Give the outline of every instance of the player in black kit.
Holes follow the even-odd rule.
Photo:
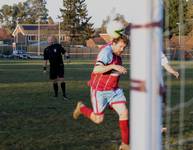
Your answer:
[[[67,100],[66,91],[66,86],[64,80],[64,71],[63,56],[65,53],[65,51],[63,47],[59,44],[58,44],[55,36],[49,36],[48,38],[48,42],[49,46],[44,49],[44,61],[44,72],[46,72],[47,68],[48,61],[49,59],[50,67],[50,78],[53,82],[54,96],[57,97],[58,97],[58,82],[60,82],[61,87],[63,94],[64,101],[65,100]]]

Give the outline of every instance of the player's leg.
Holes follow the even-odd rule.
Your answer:
[[[167,112],[166,114],[167,104],[167,85],[163,85],[162,96],[162,115],[165,119]],[[166,133],[167,132],[167,128],[165,123],[163,121],[163,126],[161,130],[162,133]]]
[[[119,148],[119,150],[130,150],[130,145],[126,144],[124,144],[122,143]]]
[[[128,114],[128,110],[126,104],[126,99],[121,89],[117,89],[115,92],[115,94],[110,103],[111,107],[116,111],[119,117],[119,123],[120,131],[121,135],[122,143],[120,147],[120,150],[128,150],[129,148],[129,129]]]
[[[67,63],[70,63],[71,62],[69,54],[67,57],[66,55],[67,61]]]
[[[66,84],[63,80],[63,82],[61,82],[61,87],[64,99],[68,99],[66,93]]]
[[[116,111],[119,116],[119,125],[121,136],[122,142],[122,146],[121,146],[122,148],[124,144],[124,147],[128,147],[129,145],[129,129],[128,114],[128,110],[125,103],[116,103],[118,104],[113,104],[112,106],[115,111]]]
[[[59,68],[57,75],[58,75],[58,80],[60,81],[60,85],[61,87],[64,100],[67,100],[68,99],[66,93],[66,83],[64,81],[64,65],[61,65]]]
[[[74,108],[73,117],[75,119],[79,119],[77,118],[81,115],[84,115],[85,117],[90,118],[90,117],[93,112],[93,110],[89,108],[85,105],[84,105],[82,101],[79,101],[77,104],[75,110]]]
[[[53,79],[53,85],[54,93],[54,97],[58,97],[58,83],[56,78],[54,81]]]
[[[61,90],[62,88],[62,93],[64,100],[67,100],[68,99],[66,93],[66,83],[64,82],[64,78],[60,78],[62,77],[58,78],[59,83],[60,81]]]
[[[88,107],[80,101],[77,103],[77,105],[73,113],[73,117],[74,119],[78,119],[79,116],[82,115],[89,119],[93,122],[97,124],[98,124],[102,123],[104,119],[104,115],[103,113],[101,114],[96,114],[92,111],[94,110]]]
[[[56,69],[52,67],[50,67],[50,79],[52,80],[54,93],[54,97],[57,97],[58,95],[58,87],[57,76]]]
[[[167,96],[167,87],[165,84],[164,86],[163,79],[162,77],[161,84],[160,94],[162,94],[162,114],[163,118],[164,118],[166,114],[167,102],[167,98],[166,100]],[[165,123],[163,122],[162,128],[161,131],[162,133],[166,133],[167,131],[167,127],[165,127]]]
[[[102,92],[94,90],[91,89],[91,100],[93,109],[92,109],[88,107],[84,104],[81,101],[77,103],[76,109],[74,110],[73,115],[74,119],[76,119],[81,115],[83,115],[88,118],[95,123],[98,124],[102,123],[104,119],[104,114],[103,112],[107,104],[107,101],[105,104],[105,101],[102,96]]]

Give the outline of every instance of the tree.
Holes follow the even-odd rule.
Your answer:
[[[48,11],[46,8],[46,4],[45,0],[28,0],[24,2],[20,2],[11,6],[7,5],[3,5],[1,9],[0,10],[0,21],[4,27],[12,31],[15,29],[17,22],[20,23],[30,23],[34,24],[38,22],[38,18],[42,17],[41,18],[41,23],[47,23],[48,15]]]
[[[25,16],[23,9],[24,10],[23,4],[21,2],[17,4],[15,4],[12,6],[7,5],[3,5],[0,11],[0,21],[3,25],[3,26],[11,31],[15,29],[18,19],[23,17],[24,16]]]
[[[179,23],[180,18],[179,18],[181,14],[183,17],[182,16],[184,24],[186,21],[187,5],[186,0],[182,0],[182,4],[181,2],[183,8],[183,12],[178,13],[180,12],[179,11],[180,5],[179,0],[164,0],[164,29],[165,31],[169,31],[170,28],[171,30],[170,32],[174,33],[178,35],[179,33],[179,29],[177,23]],[[187,32],[188,31],[185,31],[185,35]]]
[[[9,30],[10,28],[11,30],[12,20],[12,6],[7,5],[3,5],[1,9],[0,10],[0,21],[3,26],[7,26]]]
[[[37,23],[40,18],[40,20],[41,23],[47,23],[48,19],[48,9],[46,7],[46,1],[44,0],[28,0],[24,2],[25,12],[26,15],[25,20],[22,20],[24,24],[25,23],[33,23],[31,24]]]
[[[24,22],[27,15],[25,9],[26,9],[24,3],[20,2],[16,5],[18,10],[19,10],[16,16],[17,16],[16,20],[18,21],[16,22],[22,22],[23,23]]]
[[[110,20],[110,16],[107,16],[106,19],[103,19],[101,26],[99,29],[99,32],[102,33],[106,33],[106,27]]]
[[[187,4],[186,18],[185,22],[186,26],[186,33],[188,33],[192,31],[193,23],[193,2],[192,1],[188,1]]]
[[[79,0],[77,6],[77,8],[78,12],[77,10],[79,20],[77,21],[79,21],[79,25],[78,30],[81,32],[79,33],[83,36],[79,36],[80,38],[78,39],[82,42],[80,43],[86,42],[84,41],[88,39],[92,36],[93,36],[94,31],[93,26],[93,25],[94,24],[90,23],[89,22],[91,18],[92,17],[88,17],[87,5],[85,4],[85,0]],[[84,38],[81,38],[82,37]]]
[[[63,0],[63,9],[60,9],[62,15],[63,21],[61,24],[61,26],[64,30],[69,31],[69,35],[73,44],[85,44],[85,40],[92,36],[93,32],[94,34],[93,24],[89,23],[91,17],[88,17],[87,6],[85,3],[85,0]]]

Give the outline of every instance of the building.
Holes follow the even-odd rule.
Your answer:
[[[86,46],[90,48],[100,48],[101,46],[106,44],[105,40],[100,37],[96,37],[94,38],[90,38],[90,39],[86,41]]]
[[[9,44],[10,46],[11,42],[12,44],[13,38],[10,32],[5,29],[1,27],[0,28],[0,44]]]
[[[54,35],[59,38],[58,39],[58,40],[62,42],[68,42],[70,38],[69,39],[68,32],[66,31],[64,31],[60,29],[58,24],[18,24],[15,29],[13,33],[12,34],[14,38],[14,42],[17,44],[29,45],[32,44],[39,42],[46,41],[48,36],[50,35]],[[59,39],[60,36],[60,40]]]
[[[98,35],[100,36],[100,37],[105,40],[106,43],[110,42],[112,40],[110,36],[106,33],[102,33]]]
[[[90,39],[86,41],[86,46],[90,48],[99,48],[103,45],[104,45],[109,42],[111,41],[110,36],[109,35],[105,33],[106,34],[102,33],[104,34],[99,34],[99,37],[91,38]]]
[[[193,36],[189,34],[188,35],[179,37],[179,36],[174,35],[170,38],[172,39],[165,38],[164,41],[164,48],[167,54],[168,52],[169,54],[171,59],[180,59],[184,57],[184,59],[189,60],[193,59]]]

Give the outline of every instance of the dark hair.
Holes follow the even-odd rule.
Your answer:
[[[111,41],[114,43],[119,43],[117,42],[122,41],[127,45],[129,42],[129,40],[126,36],[122,35],[117,38],[115,38]]]

